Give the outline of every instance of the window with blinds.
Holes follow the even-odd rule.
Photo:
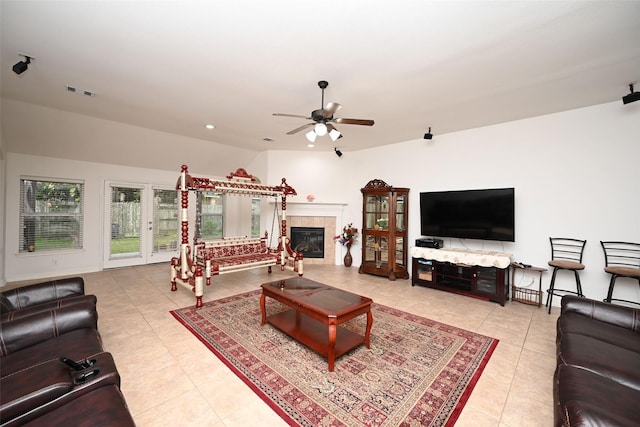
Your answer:
[[[261,237],[260,223],[261,207],[261,201],[259,197],[253,197],[251,201],[251,237]]]
[[[223,199],[222,194],[206,192],[198,192],[197,201],[195,230],[196,236],[202,239],[219,239],[223,237]]]
[[[79,249],[83,247],[83,219],[84,183],[80,181],[63,181],[21,178],[20,203],[20,213],[19,252],[30,252],[46,250],[73,249]]]

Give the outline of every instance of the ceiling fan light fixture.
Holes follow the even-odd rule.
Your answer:
[[[305,135],[308,140],[310,143],[314,143],[316,139],[317,135],[315,131],[313,130],[311,130]]]
[[[329,135],[332,141],[334,142],[339,138],[341,137],[341,133],[336,129],[334,127],[329,133]]]
[[[319,136],[323,136],[327,134],[327,126],[323,123],[317,123],[314,127],[315,133]]]

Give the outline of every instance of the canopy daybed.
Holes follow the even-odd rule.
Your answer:
[[[288,269],[297,272],[299,276],[303,276],[303,254],[293,251],[290,246],[290,240],[287,236],[286,217],[286,196],[298,194],[282,177],[281,185],[273,186],[261,184],[244,169],[240,168],[228,175],[226,180],[214,180],[207,178],[192,177],[189,173],[186,165],[182,165],[181,173],[175,189],[180,192],[181,202],[181,240],[179,257],[171,258],[171,290],[176,292],[178,284],[194,291],[196,298],[196,308],[201,307],[205,284],[210,285],[212,276],[266,266],[270,274],[273,265],[279,265],[282,270]],[[202,240],[198,236],[194,237],[193,251],[189,244],[189,224],[188,205],[189,191],[203,191],[217,193],[279,198],[281,202],[281,222],[277,248],[273,249],[267,246],[267,232],[261,237],[254,238],[245,236],[235,237],[225,237],[213,240]]]

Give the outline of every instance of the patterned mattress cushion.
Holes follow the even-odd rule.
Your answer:
[[[214,260],[220,258],[224,258],[257,254],[265,254],[268,252],[265,241],[259,241],[257,242],[248,243],[237,245],[230,245],[206,247],[198,251],[200,256],[201,250],[204,254],[205,258]]]
[[[212,260],[212,264],[217,265],[219,269],[229,268],[234,266],[265,262],[266,263],[274,262],[278,259],[275,255],[271,254],[251,254],[249,255],[245,255],[233,257],[229,257],[216,259]]]

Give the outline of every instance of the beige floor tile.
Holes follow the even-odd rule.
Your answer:
[[[472,406],[468,405],[463,410],[455,424],[456,427],[497,427],[499,424],[499,419],[486,414],[477,409]]]
[[[498,374],[493,374],[485,372],[476,385],[467,403],[471,407],[480,412],[492,418],[499,419],[507,398],[511,383],[511,377]]]
[[[256,401],[250,404],[249,404],[242,410],[233,412],[223,419],[224,426],[229,427],[245,427],[254,425],[262,427],[284,427],[289,425],[269,407],[264,403],[260,401]]]
[[[186,426],[184,425],[203,427],[224,427],[225,423],[219,418],[200,393],[194,389],[163,403],[146,410],[136,415],[135,419],[137,427],[165,427]]]
[[[185,393],[195,390],[195,386],[178,364],[167,365],[157,368],[151,364],[147,365],[139,364],[134,370],[116,360],[122,379],[122,391],[134,418],[139,414],[161,404],[171,405],[172,400]]]
[[[523,396],[510,394],[504,408],[501,419],[501,425],[512,427],[547,427],[553,425],[553,417],[552,406],[533,400],[526,396]]]

